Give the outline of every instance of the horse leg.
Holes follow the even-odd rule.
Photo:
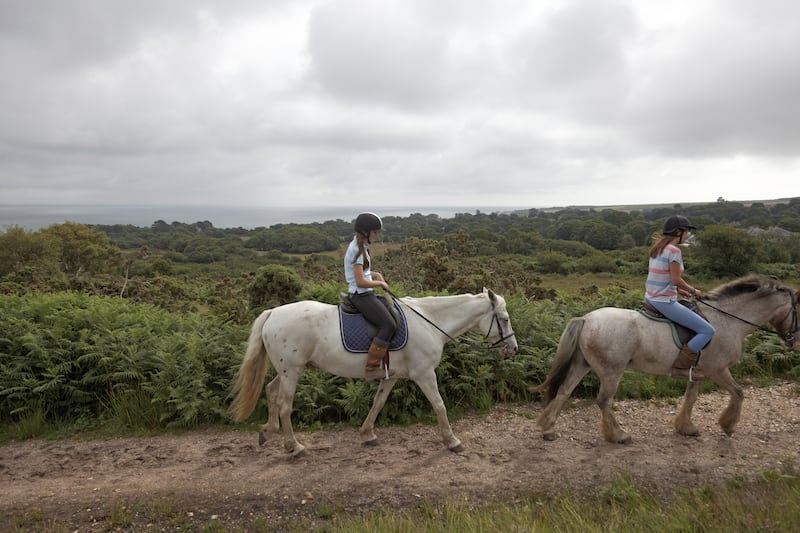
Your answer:
[[[436,415],[438,423],[438,427],[444,444],[450,451],[457,452],[461,452],[464,448],[461,442],[454,435],[448,420],[445,406],[438,389],[437,381],[435,372],[432,370],[419,377],[414,379],[431,404]]]
[[[362,444],[367,445],[372,445],[377,444],[377,437],[374,432],[374,425],[378,415],[382,409],[391,391],[397,380],[395,378],[387,380],[380,380],[372,406],[364,422],[361,427],[359,432],[362,440]]]
[[[719,417],[718,421],[725,434],[729,436],[733,434],[735,427],[740,419],[741,413],[741,409],[744,397],[744,393],[741,387],[735,381],[732,377],[728,369],[725,369],[718,378],[715,375],[714,379],[719,385],[729,392],[730,396],[728,404]]]
[[[623,375],[622,370],[618,374],[610,376],[606,373],[602,379],[598,395],[596,401],[602,413],[601,426],[601,432],[606,440],[613,443],[626,444],[631,442],[631,436],[625,431],[620,426],[613,414],[613,400]]]
[[[692,381],[687,383],[686,391],[685,391],[683,403],[679,412],[674,419],[674,427],[677,433],[687,436],[699,436],[700,432],[693,423],[691,419],[693,407],[697,399],[699,391],[699,382]]]
[[[293,457],[299,457],[304,453],[305,447],[298,442],[294,436],[291,418],[293,400],[299,376],[293,369],[285,372],[279,382],[279,389],[276,396],[281,428],[283,432],[284,440],[284,448],[292,453]]]
[[[550,401],[537,418],[537,423],[540,427],[542,431],[542,439],[550,441],[554,440],[558,437],[554,429],[556,420],[564,404],[585,375],[589,372],[590,368],[583,357],[575,358],[566,377],[558,389],[556,396]]]
[[[262,445],[266,442],[266,432],[278,433],[280,429],[279,416],[279,407],[278,396],[280,384],[280,376],[276,376],[265,388],[265,393],[267,401],[268,415],[268,420],[266,424],[260,426],[259,437],[259,444]]]

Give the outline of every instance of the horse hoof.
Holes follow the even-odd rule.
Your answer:
[[[629,444],[632,442],[632,438],[629,434],[625,433],[624,433],[619,436],[614,438],[613,437],[609,439],[608,440],[608,441],[616,444]]]
[[[299,448],[295,449],[292,453],[292,458],[294,459],[302,457],[306,455],[306,451],[305,447],[301,446]]]
[[[259,445],[264,445],[267,439],[266,438],[265,432],[262,430],[260,431],[259,432]]]
[[[553,441],[557,439],[557,435],[556,432],[552,431],[547,431],[549,432],[543,432],[542,434],[542,438],[547,441]]]
[[[684,436],[697,437],[700,435],[700,432],[695,425],[690,425],[685,427],[676,427],[676,431],[680,434]]]
[[[377,436],[368,440],[362,441],[362,445],[365,446],[375,446],[379,443],[378,442]]]
[[[464,451],[464,447],[460,442],[454,445],[453,445],[448,448],[451,452],[458,453]]]

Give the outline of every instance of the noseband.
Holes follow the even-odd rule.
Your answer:
[[[489,347],[490,349],[497,348],[500,344],[505,343],[506,340],[514,336],[513,330],[510,334],[504,334],[502,325],[499,318],[497,312],[494,312],[492,321],[488,331],[484,336],[489,342],[489,336],[492,330],[495,323],[497,324],[499,339],[493,343]],[[493,307],[494,309],[494,303],[492,303]]]
[[[794,291],[790,291],[791,307],[792,307],[791,314],[792,312],[791,326],[787,334],[783,337],[785,342],[787,346],[792,347],[796,340],[793,333],[798,330],[798,312],[797,308],[798,304],[798,294]]]

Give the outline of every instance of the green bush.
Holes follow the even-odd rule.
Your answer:
[[[193,427],[200,423],[225,422],[223,402],[228,393],[231,377],[241,358],[246,331],[242,326],[223,325],[210,316],[172,314],[150,306],[133,304],[121,299],[71,294],[24,296],[0,296],[0,399],[0,423],[10,423],[39,412],[50,422],[72,422],[80,420],[94,420],[94,424],[118,416],[115,408],[134,392],[157,407],[159,421],[163,427]]]
[[[204,424],[228,424],[226,409],[232,378],[242,359],[250,324],[236,324],[227,319],[193,313],[175,313],[118,298],[70,294],[45,295],[0,296],[0,422],[6,435],[31,436],[60,427],[87,429],[111,424],[131,429],[189,428]],[[540,300],[513,293],[505,296],[521,352],[506,360],[490,349],[479,333],[470,333],[447,343],[437,373],[440,392],[452,416],[475,410],[483,410],[497,402],[524,402],[540,398],[531,396],[527,388],[545,380],[563,328],[570,319],[603,306],[639,308],[643,292],[614,286]],[[342,378],[316,369],[303,373],[295,397],[293,418],[300,426],[311,427],[326,423],[361,424],[369,411],[376,383]],[[732,369],[736,378],[800,377],[800,355],[786,348],[777,336],[759,332],[747,338],[743,359]],[[379,423],[405,424],[433,420],[433,409],[417,385],[409,380],[398,381],[379,418]],[[685,383],[676,380],[627,372],[616,396],[641,398],[681,395]],[[338,300],[339,284],[308,286],[301,295],[333,303]],[[596,396],[599,381],[592,372],[575,388],[574,397]],[[266,400],[262,396],[251,419],[263,422],[266,418]]]

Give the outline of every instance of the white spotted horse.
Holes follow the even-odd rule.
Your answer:
[[[292,403],[300,375],[306,367],[315,367],[339,376],[363,379],[367,351],[354,353],[345,348],[342,338],[342,325],[338,306],[314,301],[300,301],[266,310],[253,322],[244,358],[234,380],[229,412],[235,421],[244,421],[255,409],[270,363],[275,368],[277,376],[266,386],[268,421],[260,429],[260,443],[265,442],[265,433],[282,431],[284,448],[295,456],[302,454],[306,448],[296,440],[291,423]],[[363,444],[375,443],[374,423],[397,379],[405,378],[413,380],[420,388],[433,407],[442,439],[446,447],[455,452],[464,448],[452,431],[438,387],[435,371],[441,360],[444,346],[447,341],[470,331],[481,332],[490,344],[505,356],[516,353],[518,348],[504,298],[485,288],[482,293],[449,296],[407,297],[397,299],[403,309],[414,311],[405,315],[407,338],[402,346],[390,352],[390,364],[395,373],[388,379],[380,380],[372,406],[360,429]]]

